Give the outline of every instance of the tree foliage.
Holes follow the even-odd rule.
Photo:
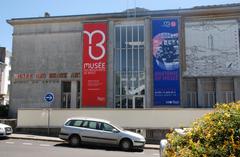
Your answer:
[[[207,114],[195,121],[192,125],[190,130],[185,133],[187,134],[181,135],[175,131],[166,135],[169,142],[168,146],[164,152],[166,156],[175,157],[173,156],[182,157],[240,157],[240,102],[236,103],[222,104],[217,104],[213,112]]]

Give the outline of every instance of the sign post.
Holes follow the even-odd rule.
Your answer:
[[[48,103],[48,135],[50,135],[50,109],[51,105],[54,100],[54,94],[50,92],[49,92],[44,96],[44,100]]]

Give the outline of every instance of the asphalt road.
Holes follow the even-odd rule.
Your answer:
[[[73,148],[69,147],[66,143],[53,142],[41,141],[30,140],[12,139],[0,139],[0,157],[71,157],[106,157],[156,157],[160,156],[158,150],[146,149],[143,151],[135,150],[130,152],[126,152],[122,151],[117,148],[113,148],[101,146],[90,146],[85,145],[78,148]]]

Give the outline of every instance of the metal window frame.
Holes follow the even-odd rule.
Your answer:
[[[116,97],[119,97],[120,99],[120,107],[121,109],[123,104],[122,99],[124,97],[126,97],[127,109],[128,107],[128,97],[134,95],[129,94],[128,87],[129,89],[129,83],[128,76],[131,75],[133,79],[135,72],[137,72],[137,74],[138,78],[140,78],[140,74],[143,73],[145,74],[145,71],[140,71],[140,66],[141,68],[140,62],[140,47],[138,44],[137,48],[137,57],[138,55],[137,64],[137,71],[134,71],[134,50],[136,49],[133,45],[131,48],[132,58],[132,69],[129,74],[129,72],[128,68],[127,68],[123,71],[122,66],[122,59],[123,59],[121,54],[119,55],[120,61],[120,70],[119,74],[120,80],[120,86],[119,84],[120,90],[120,95],[116,94],[116,73],[118,73],[116,64],[113,66],[115,67],[114,72],[114,86],[113,84],[114,90],[114,108],[116,108]],[[137,27],[137,39],[139,42],[140,38],[140,27],[143,27],[144,29],[144,24],[118,24],[120,25],[115,25],[114,32],[114,37],[115,35],[114,42],[114,61],[116,58],[116,52],[121,53],[125,48],[126,58],[126,67],[129,67],[128,66],[128,56],[127,58],[128,52],[129,47],[122,48],[122,43],[120,43],[119,48],[116,48],[116,28],[119,28],[119,41],[122,42],[122,29],[125,28],[126,28],[126,42],[128,42],[128,36],[127,31],[129,26],[130,26],[132,30],[131,34],[132,38],[132,42],[134,36],[133,29],[136,25]],[[126,85],[127,87],[125,95],[123,95],[122,90],[122,85],[123,73],[124,72],[126,73],[125,77],[126,81]],[[140,85],[140,80],[139,79],[137,80],[138,88]],[[137,95],[139,96],[143,96],[144,98],[143,100],[145,101],[145,97],[146,93],[143,95]],[[144,36],[145,31],[146,30],[142,29],[143,32],[142,32]],[[134,88],[134,83],[132,80],[132,85]],[[145,52],[143,55],[145,61],[145,54]],[[145,46],[141,48],[143,51]],[[141,65],[145,67],[145,63],[144,61],[144,65]],[[144,109],[145,107],[145,102],[144,103]],[[133,104],[132,107],[136,105],[134,104]],[[112,63],[116,63],[115,61]]]

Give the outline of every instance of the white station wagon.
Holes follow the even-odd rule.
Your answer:
[[[71,146],[77,146],[82,142],[102,144],[112,145],[119,146],[123,150],[129,150],[135,147],[143,149],[143,148],[145,144],[145,139],[142,135],[132,132],[124,130],[119,127],[115,126],[108,121],[100,119],[88,118],[69,118],[65,123],[60,132],[59,137],[60,138],[64,140],[68,141]]]
[[[12,127],[8,125],[0,123],[0,137],[6,137],[8,135],[12,134],[13,130],[12,132]]]

